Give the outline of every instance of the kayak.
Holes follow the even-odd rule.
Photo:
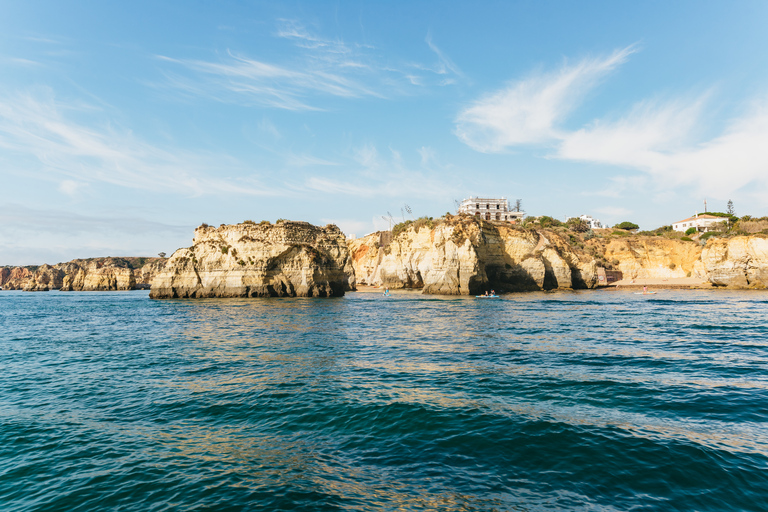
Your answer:
[[[655,294],[658,292],[654,291],[649,291],[651,292],[635,292],[635,294],[642,295],[646,295]]]
[[[500,298],[500,296],[496,295],[487,295],[489,296],[483,295],[479,295],[481,296],[474,296],[477,298]]]

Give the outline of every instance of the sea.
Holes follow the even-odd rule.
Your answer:
[[[0,507],[5,511],[768,511],[768,292],[663,290],[654,295],[602,290],[505,295],[498,299],[353,292],[342,298],[151,300],[146,292],[0,292]]]

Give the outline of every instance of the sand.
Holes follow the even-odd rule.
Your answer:
[[[689,277],[691,278],[669,278],[663,279],[659,278],[649,279],[625,279],[608,284],[608,288],[642,288],[646,285],[649,290],[654,288],[659,289],[669,289],[682,288],[686,289],[693,288],[712,288],[712,283],[698,278]]]

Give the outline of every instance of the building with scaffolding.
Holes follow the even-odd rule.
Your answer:
[[[458,214],[465,214],[474,216],[478,216],[485,220],[490,220],[510,222],[517,222],[523,219],[526,213],[519,211],[514,211],[510,210],[508,201],[505,197],[499,198],[483,198],[471,196],[460,203]]]

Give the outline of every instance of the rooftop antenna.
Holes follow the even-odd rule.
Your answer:
[[[704,213],[707,213],[707,202],[705,197],[704,202]]]

